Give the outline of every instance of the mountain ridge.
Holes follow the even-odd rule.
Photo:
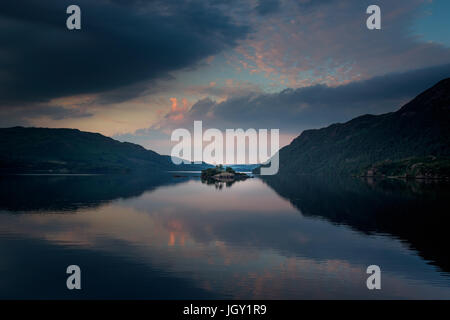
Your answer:
[[[450,174],[450,99],[450,78],[446,78],[420,94],[396,111],[379,115],[362,115],[344,123],[333,124],[324,128],[307,130],[303,132],[288,145],[279,150],[281,173],[287,172],[305,174],[328,174],[375,175],[381,171],[370,170],[381,163],[397,162],[409,159],[417,159],[411,162],[411,166],[415,165],[415,171],[411,172],[410,168],[396,169],[397,175],[406,176],[410,173],[416,176],[422,176],[437,177],[442,171],[436,172],[435,160],[438,159],[444,166],[445,175]],[[380,174],[390,175],[389,171]],[[424,162],[420,160],[431,158]]]
[[[127,173],[136,171],[173,170],[200,170],[210,165],[205,164],[201,165],[174,165],[171,161],[171,156],[161,155],[151,150],[146,149],[142,146],[128,142],[121,142],[109,137],[104,136],[99,133],[86,132],[76,129],[58,128],[12,127],[10,128],[0,128],[0,172],[7,173]]]

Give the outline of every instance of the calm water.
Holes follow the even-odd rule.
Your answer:
[[[352,298],[440,298],[450,299],[450,260],[448,235],[450,206],[450,186],[433,183],[408,183],[401,181],[324,180],[315,178],[281,177],[264,180],[256,178],[227,185],[204,184],[191,173],[175,178],[173,173],[154,177],[110,176],[0,176],[0,298],[157,298],[164,299],[225,298],[242,299],[265,298],[275,299]],[[82,270],[82,291],[66,290],[66,266],[78,264]],[[366,267],[373,264],[380,265],[382,272],[382,289],[369,291],[366,286]]]

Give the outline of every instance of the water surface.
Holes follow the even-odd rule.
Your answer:
[[[371,181],[293,177],[277,177],[264,180],[256,178],[229,184],[203,184],[195,173],[170,174],[150,176],[2,176],[0,182],[0,299],[20,298],[47,299],[53,298],[190,299],[230,298],[235,299],[302,299],[391,298],[412,299],[450,299],[450,261],[448,253],[449,187],[435,182]],[[82,291],[66,290],[66,267],[72,264],[80,265],[82,272]],[[366,286],[366,267],[373,264],[379,265],[382,271],[382,290],[368,290]]]

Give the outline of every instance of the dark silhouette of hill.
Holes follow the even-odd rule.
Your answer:
[[[450,177],[450,77],[441,81],[431,88],[422,93],[395,112],[379,115],[364,115],[341,124],[334,124],[322,129],[306,130],[290,144],[279,151],[280,161],[280,172],[285,172],[305,174],[336,174],[375,175],[379,174],[401,176],[429,177],[433,178]]]
[[[124,173],[140,171],[154,172],[164,170],[200,170],[206,165],[185,165],[175,166],[171,161],[170,157],[162,155],[136,144],[118,141],[100,134],[80,131],[75,129],[59,129],[14,127],[0,129],[0,172],[11,173]]]

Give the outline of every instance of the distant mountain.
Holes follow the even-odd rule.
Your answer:
[[[379,115],[364,115],[342,124],[334,124],[322,129],[306,130],[290,144],[279,151],[280,161],[280,172],[302,174],[322,174],[385,175],[428,177],[450,177],[450,77],[441,81],[415,98],[395,112]]]
[[[207,165],[184,165],[176,166],[171,161],[170,156],[164,156],[135,144],[126,142],[120,142],[97,133],[84,132],[74,129],[59,129],[14,127],[0,129],[0,172],[7,173],[123,173],[141,171],[148,172],[166,170],[200,170],[211,166]]]
[[[251,171],[259,166],[259,164],[241,164],[229,165],[225,164],[224,166],[226,167],[230,167],[234,170],[240,172],[251,172]]]

